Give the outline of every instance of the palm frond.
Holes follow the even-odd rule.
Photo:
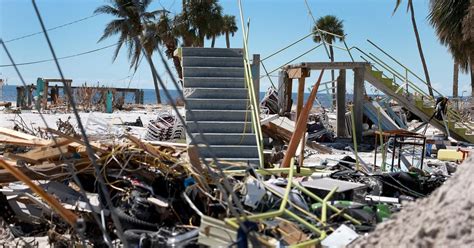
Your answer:
[[[117,9],[111,6],[107,5],[103,5],[95,9],[94,14],[109,14],[115,16],[120,16],[120,11]]]
[[[441,44],[447,46],[454,59],[459,63],[461,71],[467,72],[469,64],[469,51],[474,48],[474,42],[470,41],[466,41],[463,37],[463,21],[467,15],[469,10],[470,2],[469,0],[459,0],[455,1],[441,0],[430,0],[430,11],[428,17],[430,24],[434,27]]]
[[[119,38],[118,43],[114,51],[114,52],[113,56],[112,61],[115,61],[118,56],[120,50],[123,44],[126,40],[126,36],[125,35],[121,35]]]
[[[396,0],[396,3],[394,9],[392,13],[392,15],[394,15],[399,7],[402,1],[403,0]]]
[[[104,29],[103,34],[99,40],[99,42],[111,36],[115,35],[119,33],[123,33],[127,30],[124,30],[125,19],[117,19],[108,23]]]
[[[321,42],[323,38],[325,42],[332,44],[336,39],[336,38],[342,41],[344,34],[344,30],[343,21],[338,19],[336,16],[331,15],[327,15],[319,18],[316,22],[315,26],[313,26],[313,41],[317,43]],[[332,35],[321,32],[318,32],[318,29],[337,35],[337,36]]]

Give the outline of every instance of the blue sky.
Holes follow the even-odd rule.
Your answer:
[[[404,2],[396,14],[392,16],[395,0],[307,0],[316,18],[330,13],[343,20],[348,46],[356,46],[364,50],[375,52],[366,40],[370,39],[382,47],[419,75],[424,77],[409,16]],[[250,53],[260,53],[262,58],[309,33],[313,24],[303,0],[243,0],[245,19],[250,18],[250,36],[249,41]],[[127,87],[131,72],[124,49],[115,62],[112,62],[113,47],[95,53],[60,61],[66,77],[74,79],[74,84],[88,83],[122,87]],[[453,64],[451,56],[445,47],[440,45],[432,27],[428,23],[427,18],[429,0],[413,0],[420,34],[431,77],[434,87],[444,94],[451,95]],[[83,52],[116,43],[116,37],[97,43],[106,24],[113,17],[100,15],[66,27],[51,31],[50,36],[59,57]],[[30,0],[0,0],[0,37],[5,40],[40,31],[40,26]],[[95,8],[109,2],[102,0],[38,0],[37,3],[47,27],[52,27],[92,15]],[[7,43],[7,45],[17,63],[33,61],[52,58],[43,34]],[[313,47],[315,43],[309,38],[292,48],[266,61],[265,65],[271,71]],[[60,77],[53,62],[22,66],[20,70],[26,80],[31,84],[37,77],[54,78]],[[149,88],[153,86],[150,70],[147,64],[143,61],[129,87]],[[155,0],[151,6],[150,10],[165,8],[176,14],[180,8],[181,0]],[[293,62],[329,61],[322,47]],[[236,15],[240,26],[239,12],[237,0],[220,1],[226,14]],[[0,67],[1,78],[8,78],[8,84],[21,84],[12,67]],[[461,73],[459,94],[466,90],[465,95],[470,93],[469,76]],[[350,61],[347,52],[335,50],[336,61]],[[240,31],[231,40],[232,47],[242,47],[242,37]],[[0,54],[0,64],[11,64],[2,48]],[[225,47],[225,37],[217,39],[216,47]],[[261,90],[265,90],[271,83],[263,78]],[[159,72],[164,75],[163,65],[156,63]],[[312,82],[316,76],[315,72],[308,82]],[[354,54],[355,60],[361,60],[358,54]],[[171,88],[171,81],[167,78],[168,84]],[[348,84],[349,93],[353,88]],[[276,84],[278,78],[272,78]],[[158,62],[158,55],[153,58]],[[325,79],[329,78],[326,72]]]

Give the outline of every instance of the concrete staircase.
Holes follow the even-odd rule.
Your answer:
[[[188,145],[197,145],[202,159],[212,161],[211,151],[204,146],[204,139],[208,142],[212,151],[219,161],[224,163],[228,162],[257,165],[259,161],[255,135],[252,129],[251,116],[248,93],[244,79],[244,67],[241,49],[205,48],[181,48],[180,52],[183,69],[184,85],[184,92],[187,103],[185,107],[186,128],[192,133],[196,143],[191,143],[191,138],[187,137]],[[202,136],[199,131],[203,132]]]
[[[385,77],[382,71],[379,71],[372,68],[367,68],[365,75],[365,80],[370,83],[390,97],[400,103],[410,111],[421,118],[424,121],[428,121],[435,111],[435,101],[432,99],[424,98],[420,96],[412,94],[406,94],[403,89],[399,90],[400,85],[396,84],[393,79]],[[474,129],[472,123],[461,122],[460,118],[456,117],[456,113],[452,112],[453,113],[448,113],[447,117],[446,126],[448,127],[450,136],[457,140],[474,143],[474,135],[472,132]],[[446,132],[445,124],[443,122],[433,118],[429,123],[441,131]]]

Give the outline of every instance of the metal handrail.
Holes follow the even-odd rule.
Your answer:
[[[371,53],[367,54],[360,49],[356,47],[352,47],[358,50],[360,52],[364,54],[369,58],[376,63],[380,65],[385,69],[389,71],[395,76],[396,76],[400,79],[405,81],[410,87],[414,89],[419,93],[426,97],[427,97],[427,99],[435,103],[435,99],[432,98],[412,82],[412,81],[408,80],[407,76],[403,77],[403,75],[402,75],[394,69],[392,68],[375,55]],[[451,108],[447,110],[455,117],[459,119],[456,121],[462,121],[461,117],[460,116],[454,109]],[[436,90],[434,89],[435,92],[441,96],[444,96]],[[386,66],[382,66],[382,64],[384,65]]]
[[[368,42],[379,50],[395,62],[402,67],[408,72],[412,75],[414,76],[428,87],[430,88],[439,95],[442,96],[444,95],[442,94],[432,87],[433,86],[428,85],[428,83],[415,73],[412,71],[407,67],[397,60],[392,56],[386,52],[381,48],[378,46],[373,42],[368,39],[367,40]]]
[[[367,54],[358,48],[357,47],[353,47],[365,55],[377,64],[384,68],[386,70],[390,72],[395,76],[402,80],[406,80],[405,82],[413,89],[417,92],[421,94],[425,97],[432,102],[436,101],[429,96],[412,82],[403,77],[403,76],[385,63],[380,59],[371,53]],[[454,109],[451,108],[447,110],[449,114],[448,117],[453,117],[453,121],[459,122],[461,122],[457,124],[464,126],[471,131],[474,131],[474,129],[463,122],[461,117],[459,115]]]
[[[271,74],[276,71],[282,68],[292,62],[298,59],[312,51],[320,47],[323,44],[320,44],[310,49],[298,56],[289,61],[278,67],[266,74]],[[259,77],[262,78],[266,76],[264,76]]]
[[[272,57],[277,54],[291,47],[304,40],[315,33],[316,32],[312,32],[307,35],[288,45],[283,48],[280,49],[264,58],[260,60],[262,62],[271,57]]]
[[[307,51],[293,59],[271,71],[269,74],[267,71],[267,76],[288,64],[298,59],[321,46],[323,44],[327,52],[327,45],[340,50],[346,51],[354,63],[354,59],[351,50],[356,50],[367,57],[369,61],[362,56],[360,57],[367,62],[371,63],[371,67],[375,68],[376,70],[381,71],[373,64],[376,64],[393,75],[393,83],[397,85],[396,80],[398,78],[406,84],[406,88],[407,94],[409,88],[434,104],[435,99],[426,93],[412,81],[407,78],[409,74],[413,76],[429,88],[431,88],[437,95],[444,96],[440,92],[427,84],[422,78],[385,51],[369,39],[367,39],[368,42],[400,66],[405,70],[405,75],[399,72],[381,59],[372,53],[367,53],[355,46],[349,48],[345,40],[346,35],[341,36],[318,28],[316,26],[316,32],[312,32],[287,46],[264,58],[263,60],[267,59],[283,51],[309,37],[317,32],[321,37],[322,43],[315,47]],[[455,121],[460,125],[465,126],[468,130],[474,131],[474,129],[463,122],[461,116],[454,109],[450,108],[448,110],[448,119],[452,118]],[[321,34],[331,35],[341,39],[345,47],[341,47],[334,44],[326,43]],[[382,70],[382,75],[390,79],[383,71]],[[397,92],[402,89],[403,83],[397,91]]]
[[[376,63],[381,64],[382,64],[389,68],[391,70],[389,70],[393,75],[402,80],[414,89],[415,89],[415,91],[429,98],[430,100],[430,96],[428,95],[422,90],[412,82],[405,77],[405,79],[401,74],[384,62],[379,58],[373,54],[371,53],[369,53],[373,61],[374,60]]]
[[[244,20],[243,12],[241,4],[241,1],[239,1],[239,5],[243,38],[243,56],[245,72],[245,81],[248,89],[250,101],[252,117],[252,122],[256,137],[256,142],[258,150],[259,162],[260,168],[264,168],[263,143],[263,136],[260,123],[260,114],[258,102],[255,94],[255,88],[253,83],[253,79],[252,72],[249,60],[248,47],[248,32],[245,27]]]

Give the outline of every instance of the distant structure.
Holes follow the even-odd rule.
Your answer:
[[[96,100],[97,96],[105,95],[109,90],[117,94],[120,93],[124,101],[125,99],[125,94],[134,94],[135,104],[143,104],[144,92],[142,89],[132,88],[99,87],[97,86],[72,86],[72,79],[54,79],[38,78],[36,85],[33,84],[25,86],[17,86],[17,107],[24,109],[30,109],[34,106],[32,105],[35,101],[38,108],[43,110],[48,109],[50,105],[61,105],[64,103],[68,108],[70,107],[64,91],[64,84],[69,87],[73,96],[75,96],[75,102],[80,105],[87,105],[89,108],[96,103],[93,101]],[[60,83],[60,85],[50,85],[50,83]],[[65,99],[59,101],[60,96]]]
[[[0,100],[3,99],[3,87],[5,82],[1,77],[0,79]]]

